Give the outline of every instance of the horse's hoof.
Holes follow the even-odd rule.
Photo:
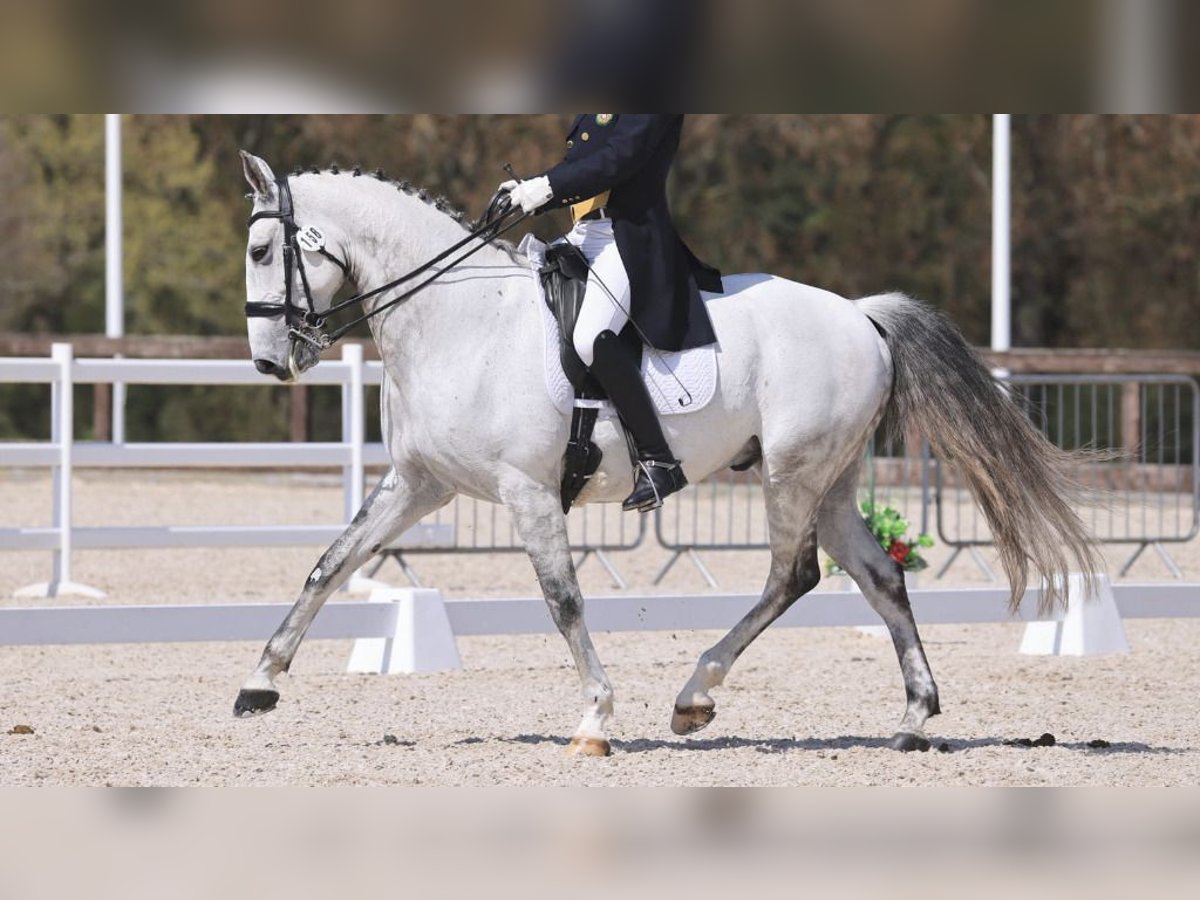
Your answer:
[[[671,730],[678,735],[687,735],[699,731],[708,725],[715,717],[715,705],[710,705],[683,707],[675,705],[671,721]]]
[[[900,752],[907,752],[916,751],[925,752],[930,749],[930,742],[925,736],[910,732],[897,732],[889,742],[889,747]]]
[[[611,755],[611,748],[609,743],[606,739],[593,737],[584,737],[574,736],[570,741],[565,750],[566,756],[579,757],[606,757]]]
[[[279,699],[279,692],[271,689],[241,689],[235,702],[234,709],[234,716],[241,718],[264,714],[273,710],[276,706]]]

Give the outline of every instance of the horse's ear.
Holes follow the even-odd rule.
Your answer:
[[[257,200],[271,201],[276,198],[277,189],[275,176],[266,161],[244,150],[240,150],[245,178],[253,190]]]

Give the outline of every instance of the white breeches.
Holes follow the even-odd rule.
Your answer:
[[[607,329],[619,334],[629,320],[630,282],[616,244],[611,220],[603,219],[591,221],[579,221],[562,239],[579,248],[594,270],[589,276],[584,298],[573,334],[574,348],[584,364],[590,367],[593,361],[593,350],[596,337]]]

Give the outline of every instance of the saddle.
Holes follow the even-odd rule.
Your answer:
[[[578,248],[566,242],[550,246],[545,253],[545,263],[538,271],[546,304],[558,324],[560,341],[559,354],[563,370],[575,393],[569,439],[564,455],[563,475],[560,490],[564,514],[568,513],[574,501],[601,464],[602,452],[591,440],[598,413],[607,400],[607,394],[574,349],[573,333],[583,301],[589,272],[588,264]],[[636,341],[640,352],[641,342]]]

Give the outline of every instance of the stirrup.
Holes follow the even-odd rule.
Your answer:
[[[635,481],[634,489],[621,505],[624,511],[648,512],[660,508],[665,498],[685,487],[688,483],[679,460],[665,461],[649,459],[640,459],[636,461],[638,468],[638,476]],[[660,484],[653,475],[652,469],[658,469],[669,473],[667,483]],[[651,491],[646,494],[646,486]]]

